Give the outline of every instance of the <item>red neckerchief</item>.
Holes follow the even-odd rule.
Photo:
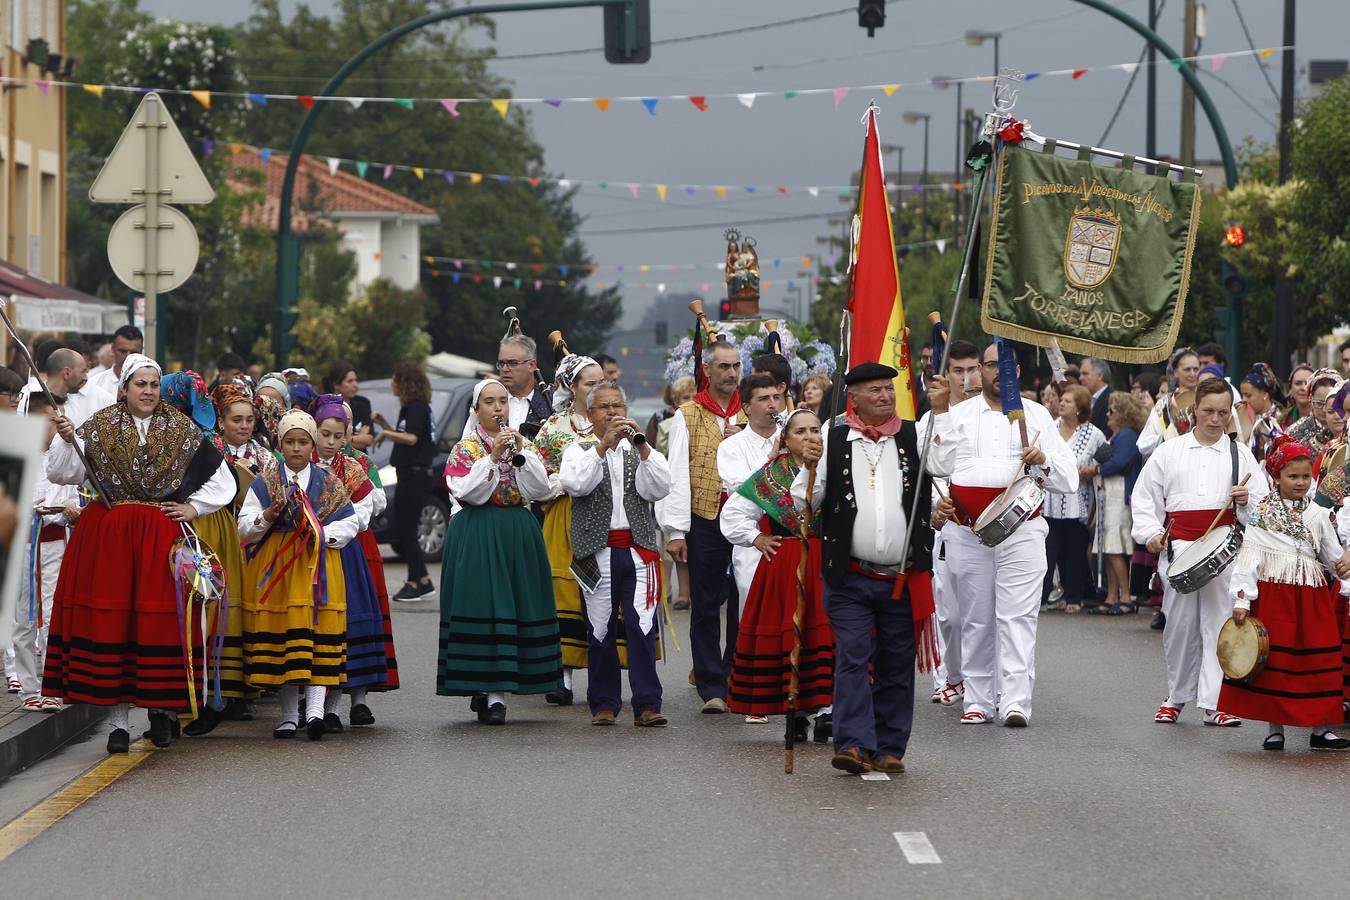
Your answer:
[[[694,402],[703,407],[716,416],[729,420],[738,414],[741,410],[741,400],[739,391],[733,392],[730,400],[725,409],[718,404],[707,388],[695,394]]]
[[[894,437],[899,431],[901,427],[901,420],[895,415],[879,425],[874,426],[863,423],[856,413],[849,413],[845,419],[845,424],[850,428],[858,431],[865,437],[874,442],[879,442],[882,437]]]

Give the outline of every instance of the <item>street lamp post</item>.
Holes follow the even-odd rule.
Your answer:
[[[929,168],[929,125],[932,114],[908,111],[903,114],[903,121],[908,124],[915,124],[922,120],[924,128],[924,145],[921,180],[920,186],[922,191],[921,206],[921,242],[926,243],[927,239],[928,220],[927,187]]]
[[[943,77],[934,77],[931,81],[935,87],[944,90],[954,82],[956,89],[955,147],[955,160],[953,170],[953,182],[959,182],[961,178],[963,154],[962,128],[963,124],[962,100],[963,84],[962,80]],[[954,245],[959,246],[961,238],[961,215],[962,209],[961,192],[953,188],[950,193],[952,198],[954,226]]]
[[[895,152],[897,155],[897,167],[895,171],[896,177],[893,183],[898,186],[903,183],[903,159],[904,147],[900,145],[888,144],[884,144],[880,147],[883,153]]]
[[[965,42],[971,46],[981,46],[988,40],[992,40],[994,47],[994,75],[998,76],[1000,69],[1000,41],[1002,33],[996,31],[968,30],[965,34]]]

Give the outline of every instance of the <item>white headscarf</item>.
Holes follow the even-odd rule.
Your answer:
[[[467,433],[476,433],[480,426],[480,422],[477,412],[477,408],[482,391],[490,384],[495,384],[507,391],[509,397],[510,393],[502,382],[495,378],[485,378],[474,385],[467,425]]]
[[[124,361],[118,383],[118,390],[124,390],[135,371],[144,368],[151,368],[155,370],[157,378],[162,375],[162,368],[157,362],[149,357],[139,353],[130,353]]]
[[[575,354],[568,354],[558,364],[555,374],[555,389],[552,395],[552,404],[554,412],[561,412],[574,398],[573,384],[578,376],[587,367],[600,365],[591,357]]]
[[[292,409],[285,413],[281,418],[276,431],[276,436],[279,444],[287,433],[293,430],[301,430],[308,434],[317,447],[318,434],[316,423],[310,414],[298,409]]]

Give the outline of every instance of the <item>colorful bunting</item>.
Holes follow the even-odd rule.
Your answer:
[[[705,96],[700,95],[689,97],[690,102],[698,109],[705,112],[708,108],[708,104]]]
[[[837,110],[849,92],[849,88],[833,88],[834,101],[834,105]]]
[[[660,202],[665,202],[667,194],[667,185],[663,184],[657,184],[656,186]]]
[[[330,175],[336,175],[341,163],[341,159],[331,157],[327,159]]]
[[[611,98],[595,98],[593,102],[598,109],[603,112],[609,109],[611,102]]]
[[[268,98],[265,94],[255,93],[246,93],[246,99],[253,104],[261,106],[268,106]]]
[[[87,92],[101,98],[104,92],[104,85],[84,84],[83,89]]]
[[[505,118],[508,112],[511,100],[503,98],[493,100],[492,105],[503,119]]]
[[[410,110],[414,110],[414,100],[407,98],[397,98],[394,102],[398,105]]]
[[[757,96],[755,93],[741,93],[736,95],[739,102],[748,109],[752,108]]]
[[[368,170],[368,166],[369,164],[363,161],[358,161],[355,166],[358,177],[364,179]]]
[[[299,104],[307,110],[309,110],[313,108],[315,101],[314,96],[304,95],[300,95],[296,97]]]
[[[659,98],[651,97],[653,98],[643,98],[642,102],[648,111],[650,115],[654,116],[656,113],[656,107],[659,101]]]
[[[51,81],[46,79],[35,79],[34,83],[35,83],[44,97],[49,95],[51,83]]]
[[[211,92],[203,90],[192,90],[189,94],[205,108],[209,110],[211,107],[211,101],[212,99]]]
[[[423,168],[419,167],[413,167],[412,170],[414,174],[420,182],[424,180],[424,172]]]
[[[444,99],[440,101],[442,106],[449,115],[453,117],[458,117],[459,115],[458,108],[459,100]]]

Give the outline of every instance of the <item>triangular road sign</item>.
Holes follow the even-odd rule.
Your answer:
[[[159,200],[167,204],[199,204],[212,202],[215,193],[158,95],[151,91],[145,95],[90,188],[89,197],[92,202],[113,203],[141,203],[146,201],[147,175],[147,152],[150,140],[156,140]],[[145,127],[152,122],[159,122],[161,127]]]

